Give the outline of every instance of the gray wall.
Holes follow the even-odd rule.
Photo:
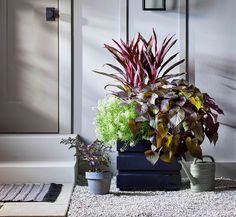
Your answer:
[[[203,146],[205,153],[213,155],[218,161],[228,163],[236,162],[236,148],[235,144],[236,138],[235,127],[235,102],[236,94],[235,90],[236,56],[236,27],[235,23],[236,17],[235,9],[236,2],[233,0],[227,0],[223,2],[219,0],[190,0],[190,57],[191,79],[204,91],[215,97],[216,101],[222,106],[226,113],[225,117],[220,121],[226,124],[220,126],[220,138],[218,144],[214,147],[206,142]],[[93,69],[98,70],[102,69],[102,65],[107,62],[113,62],[113,60],[103,47],[103,43],[111,43],[112,38],[118,39],[120,35],[120,1],[116,0],[85,0],[81,1],[75,0],[74,5],[75,16],[74,25],[74,37],[75,41],[74,54],[75,62],[74,69],[75,75],[74,79],[75,85],[75,133],[79,133],[89,141],[95,139],[95,127],[92,123],[97,113],[91,109],[97,105],[97,100],[103,98],[106,93],[103,89],[104,85],[108,83],[108,79],[97,75],[92,72]],[[151,34],[152,26],[156,29],[161,40],[167,33],[176,33],[180,41],[176,48],[181,50],[181,56],[185,56],[185,43],[184,26],[185,22],[184,17],[185,1],[169,1],[168,11],[164,12],[143,12],[141,8],[141,0],[130,0],[130,17],[129,21],[131,38],[138,31],[147,36]]]
[[[102,67],[105,62],[113,62],[113,60],[103,47],[103,43],[112,43],[112,38],[117,39],[119,38],[119,1],[115,0],[88,0],[78,1],[78,0],[74,2],[74,11],[75,15],[74,19],[74,73],[75,115],[74,119],[75,123],[75,131],[88,140],[91,141],[96,138],[95,131],[95,126],[92,124],[96,115],[96,111],[92,108],[96,108],[98,100],[105,97],[106,93],[103,89],[108,82],[107,78],[95,74],[92,70],[105,70],[108,68]]]
[[[204,1],[194,0],[190,0],[190,24],[189,22],[190,29],[189,33],[190,45],[190,74],[191,79],[201,90],[210,94],[223,109],[226,114],[220,118],[221,125],[219,131],[219,139],[216,147],[205,140],[204,145],[203,143],[204,152],[213,155],[218,161],[225,162],[236,162],[236,117],[235,113],[236,103],[236,38],[236,0],[227,0],[222,2],[221,0],[210,0]]]

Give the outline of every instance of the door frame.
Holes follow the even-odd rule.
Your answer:
[[[72,133],[72,110],[73,106],[72,105],[73,101],[72,98],[73,94],[72,89],[73,91],[72,80],[72,23],[73,25],[72,18],[72,0],[59,0],[59,134],[68,134]]]
[[[59,17],[58,20],[58,127],[57,132],[34,132],[30,133],[24,132],[18,132],[0,133],[0,135],[9,134],[20,134],[20,135],[24,134],[28,135],[29,134],[68,134],[72,133],[73,129],[72,110],[73,106],[72,105],[73,101],[72,99],[73,95],[72,70],[72,62],[73,64],[72,57],[72,26],[73,22],[72,15],[72,6],[73,0],[57,0],[58,2]]]
[[[73,44],[72,26],[73,22],[72,15],[73,0],[58,0],[59,6],[59,83],[59,93],[58,97],[59,101],[58,107],[59,111],[59,128],[57,133],[6,133],[0,134],[0,159],[10,163],[6,170],[7,172],[6,177],[12,176],[16,178],[15,181],[25,179],[31,180],[30,176],[38,178],[34,173],[26,173],[30,170],[36,173],[42,174],[49,169],[55,179],[60,181],[65,179],[65,174],[60,172],[66,168],[67,173],[74,174],[75,164],[74,150],[68,150],[68,147],[60,143],[61,138],[68,137],[68,134],[73,137],[72,133],[73,113],[72,107],[73,87],[72,78],[73,80],[73,67],[72,42]],[[16,164],[18,168],[24,167],[24,172],[20,175],[12,172]],[[73,183],[74,179],[70,174],[68,180]],[[19,166],[18,162],[24,163]],[[47,178],[44,179],[48,182]]]
[[[178,6],[179,10],[178,9],[179,17],[179,35],[180,37],[178,38],[179,44],[179,48],[180,52],[179,53],[179,59],[185,59],[185,63],[180,65],[179,68],[180,72],[186,72],[186,79],[191,81],[192,75],[189,75],[189,34],[188,30],[189,26],[189,13],[188,15],[189,7],[189,0],[182,0],[178,2]],[[129,18],[130,0],[119,0],[120,4],[120,9],[119,7],[120,15],[120,37],[124,39],[128,43],[130,39],[129,36],[129,28],[130,30],[129,22]],[[161,11],[161,13],[165,13],[165,11]],[[158,13],[158,11],[155,12]]]

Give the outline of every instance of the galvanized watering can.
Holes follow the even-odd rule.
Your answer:
[[[183,168],[191,183],[191,189],[193,192],[212,191],[215,189],[215,161],[213,157],[211,156],[206,155],[202,157],[205,159],[207,158],[211,160],[212,161],[207,161],[196,159],[193,162],[190,167],[190,172],[189,169],[187,167],[185,162],[181,161],[180,162]]]

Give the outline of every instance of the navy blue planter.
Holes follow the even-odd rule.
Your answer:
[[[146,160],[144,153],[146,150],[150,150],[151,142],[143,140],[138,144],[134,147],[128,147],[124,153],[119,150],[123,147],[124,143],[120,141],[117,142],[117,152],[118,150],[117,165],[118,172],[117,179],[117,188],[128,191],[131,190],[140,190],[138,191],[147,190],[179,190],[181,186],[181,173],[180,175],[181,165],[177,161],[177,160],[172,163],[166,163],[160,160],[153,166],[151,163]]]

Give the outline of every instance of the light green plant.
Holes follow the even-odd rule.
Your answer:
[[[110,97],[102,100],[98,102],[98,113],[96,119],[96,131],[98,139],[103,142],[106,143],[117,142],[115,141],[120,140],[128,142],[132,141],[135,139],[130,127],[130,120],[135,120],[138,116],[138,114],[135,109],[135,105],[136,104],[132,103],[128,105],[121,105],[122,101],[122,100],[115,97]]]

